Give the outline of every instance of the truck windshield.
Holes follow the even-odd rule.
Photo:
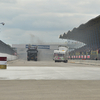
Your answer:
[[[28,51],[28,53],[37,53],[37,51]]]

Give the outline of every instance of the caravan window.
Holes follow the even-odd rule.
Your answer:
[[[58,54],[59,57],[60,55],[60,57],[65,55],[63,54]]]
[[[64,54],[60,54],[54,53],[54,56],[60,56],[58,57],[64,56]]]

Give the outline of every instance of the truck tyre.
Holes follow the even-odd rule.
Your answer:
[[[29,59],[26,60],[29,61]]]
[[[34,60],[37,61],[37,59]]]
[[[65,60],[64,63],[67,63],[68,61],[69,60]]]

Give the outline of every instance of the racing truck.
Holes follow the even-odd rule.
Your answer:
[[[28,48],[27,53],[27,61],[28,61],[32,60],[37,61],[38,52],[37,47],[33,47],[35,48]]]
[[[54,54],[53,59],[55,62],[63,62],[67,63],[68,61],[68,47],[66,46],[59,46],[59,49],[58,50],[54,50]]]

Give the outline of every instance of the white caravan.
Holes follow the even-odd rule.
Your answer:
[[[59,46],[59,49],[58,50],[54,50],[54,55],[53,60],[56,62],[66,62],[64,63],[68,62],[68,47],[66,46]]]

